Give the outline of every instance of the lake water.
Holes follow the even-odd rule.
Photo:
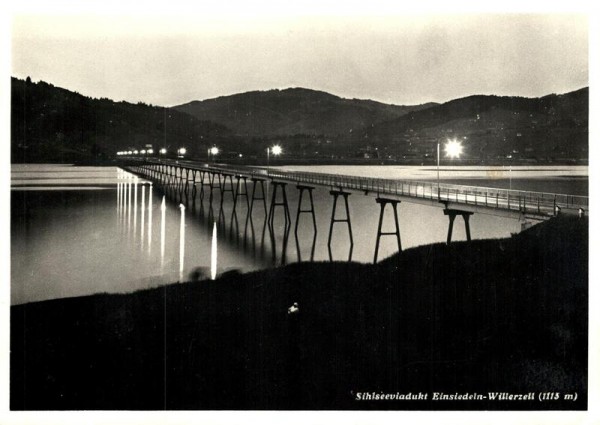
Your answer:
[[[218,193],[212,198],[212,209],[207,195],[202,202],[182,208],[176,194],[163,193],[157,186],[114,167],[82,167],[28,164],[11,166],[11,301],[13,305],[34,301],[107,292],[129,292],[177,281],[202,280],[216,273],[257,270],[297,261],[330,261],[330,255],[327,244],[333,200],[327,188],[316,188],[313,193],[317,228],[316,236],[310,214],[301,214],[297,239],[294,230],[299,191],[289,184],[287,192],[292,223],[286,234],[282,209],[277,209],[272,233],[265,223],[265,213],[261,203],[255,204],[252,219],[248,219],[245,198],[241,197],[234,215],[231,193],[226,192],[222,203]],[[447,182],[528,190],[587,195],[588,190],[587,167],[442,167],[440,178]],[[349,200],[354,243],[351,253],[346,223],[335,223],[332,241],[331,257],[335,260],[347,260],[350,254],[353,261],[372,263],[380,208],[372,197],[352,194]],[[403,249],[447,240],[448,219],[439,208],[403,202],[398,207]],[[295,166],[288,169],[403,179],[436,180],[436,167],[358,166],[334,166],[305,167]],[[519,220],[476,214],[471,217],[471,234],[474,239],[505,237],[520,230],[522,224]],[[397,252],[395,237],[382,237],[379,259]],[[454,240],[465,240],[464,226],[459,217],[454,226]],[[383,228],[385,232],[393,229],[393,215],[388,210]],[[337,218],[345,216],[344,204],[339,199]],[[310,206],[305,195],[302,208]]]

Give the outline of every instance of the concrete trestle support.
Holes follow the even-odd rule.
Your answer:
[[[470,226],[469,221],[470,216],[474,214],[471,212],[449,209],[444,209],[444,213],[449,219],[449,223],[447,239],[447,244],[450,244],[452,239],[453,227],[454,221],[457,215],[461,215],[464,221],[467,241],[471,240]]]
[[[258,173],[229,172],[212,167],[196,168],[170,164],[145,164],[126,167],[131,171],[151,180],[159,184],[163,190],[177,198],[178,203],[184,200],[187,206],[190,195],[195,209],[197,196],[203,211],[202,203],[205,196],[205,186],[210,189],[209,200],[209,217],[214,217],[212,203],[215,188],[219,190],[220,198],[219,221],[224,223],[223,206],[226,192],[231,192],[231,198],[233,203],[230,234],[239,232],[236,208],[240,205],[241,197],[245,197],[247,214],[243,233],[245,239],[249,228],[254,235],[254,227],[252,220],[256,202],[261,202],[264,210],[264,223],[262,239],[264,240],[264,229],[269,228],[274,247],[274,224],[277,207],[282,207],[284,216],[284,231],[283,262],[285,262],[285,251],[292,222],[286,190],[288,183],[267,175],[263,177]],[[378,195],[376,202],[380,207],[373,261],[378,262],[381,236],[396,236],[398,252],[402,252],[402,246],[398,206],[401,200],[395,196],[383,197]],[[334,223],[346,223],[350,245],[348,260],[352,258],[354,242],[348,197],[352,193],[340,187],[330,185],[330,194],[333,198],[333,202],[327,244],[330,260],[333,260],[332,243]],[[311,249],[310,258],[314,258],[317,234],[317,223],[313,192],[316,186],[298,182],[297,186],[298,198],[294,231],[298,253],[298,260],[301,261],[300,246],[298,232],[301,214],[310,214],[314,233]],[[467,242],[471,240],[470,217],[474,212],[449,207],[445,201],[443,212],[449,220],[446,244],[451,244],[455,217],[461,215],[464,221]],[[392,207],[395,228],[390,231],[382,231],[387,205]],[[344,217],[338,217],[338,200],[341,196],[343,200]],[[252,182],[251,195],[248,183],[248,178]],[[269,185],[272,189],[269,201]]]
[[[377,198],[376,201],[380,206],[380,214],[377,235],[374,257],[374,263],[378,262],[377,261],[381,236],[386,236],[388,235],[397,237],[398,251],[401,252],[402,250],[399,222],[397,212],[397,204],[401,202],[398,200],[381,198]],[[393,210],[395,225],[395,232],[382,232],[382,228],[383,220],[385,212],[385,207],[389,204],[392,206]]]
[[[334,259],[333,258],[331,247],[334,223],[343,222],[347,223],[349,235],[350,243],[350,247],[348,260],[350,261],[352,257],[353,247],[354,246],[350,214],[348,201],[348,197],[351,193],[340,190],[333,190],[329,193],[333,196],[333,203],[329,234],[328,241],[328,248],[330,260]],[[346,217],[340,219],[336,217],[337,201],[339,196],[343,197],[345,205]]]

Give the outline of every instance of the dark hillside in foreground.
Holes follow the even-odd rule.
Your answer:
[[[335,136],[342,135],[346,138],[354,130],[384,121],[399,117],[409,112],[424,109],[437,104],[429,103],[421,105],[403,106],[386,104],[370,100],[346,99],[324,92],[302,88],[291,88],[282,90],[254,91],[200,101],[195,101],[174,107],[176,110],[190,114],[201,120],[209,120],[220,123],[232,129],[239,135],[258,136],[293,135],[297,134]]]
[[[302,263],[265,271],[200,282],[180,284],[124,295],[100,295],[35,303],[11,307],[11,409],[153,409],[467,409],[586,409],[587,401],[588,222],[586,218],[558,217],[508,239],[439,244],[411,249],[373,266],[353,263]],[[535,393],[536,401],[432,401],[433,392],[484,394],[490,392]],[[356,401],[358,392],[429,394],[427,401]],[[539,402],[538,393],[549,391],[561,393],[559,400]],[[295,301],[300,306],[297,315],[286,312]],[[564,395],[577,392],[577,401],[566,400]]]

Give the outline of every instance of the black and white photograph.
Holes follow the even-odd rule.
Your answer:
[[[376,8],[285,9],[236,4],[211,8],[159,5],[69,9],[72,5],[13,10],[8,18],[8,58],[2,95],[7,106],[5,155],[5,286],[6,422],[39,423],[56,413],[77,413],[103,424],[101,412],[150,413],[156,411],[210,413],[216,422],[220,412],[325,412],[367,415],[386,411],[396,423],[402,414],[476,412],[494,417],[498,412],[543,413],[555,423],[572,423],[567,410],[582,422],[593,409],[595,318],[590,292],[591,159],[594,145],[590,111],[592,15],[585,8],[501,11]]]

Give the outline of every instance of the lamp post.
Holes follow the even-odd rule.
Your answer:
[[[459,158],[463,151],[463,147],[460,141],[456,139],[448,140],[444,147],[446,157],[452,158]],[[438,202],[440,199],[440,145],[438,141],[437,146],[437,175],[438,197]]]
[[[273,147],[269,148],[267,148],[267,153],[268,165],[269,167],[269,162],[270,154],[271,152],[274,156],[278,156],[282,154],[282,149],[280,145],[274,145]]]
[[[219,153],[219,149],[215,146],[213,146],[213,147],[209,149],[209,155],[212,155],[213,159],[213,163],[215,158],[215,156]]]

